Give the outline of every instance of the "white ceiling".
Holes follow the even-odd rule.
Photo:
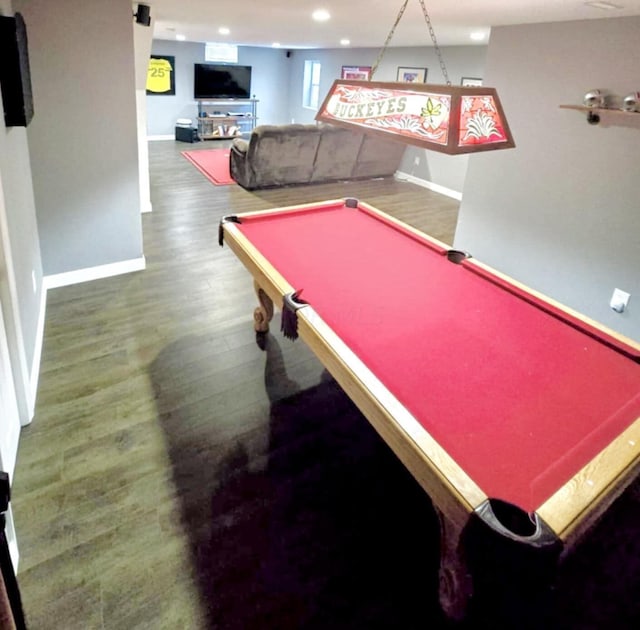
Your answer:
[[[177,33],[184,35],[189,42],[226,42],[240,45],[270,46],[277,41],[283,49],[310,48],[339,48],[342,37],[349,39],[352,47],[382,47],[405,0],[145,0],[144,4],[150,5],[155,39],[175,39]],[[593,7],[583,0],[424,0],[439,45],[487,44],[491,26],[560,21],[609,18],[640,15],[640,0],[608,0],[615,8],[608,10]],[[406,9],[389,46],[417,46],[432,45],[420,0],[409,0]],[[331,19],[323,23],[313,22],[310,14],[319,7],[330,11]],[[473,42],[469,34],[478,31],[485,34],[485,41]],[[223,26],[230,28],[230,34],[225,36],[218,34],[218,28]]]

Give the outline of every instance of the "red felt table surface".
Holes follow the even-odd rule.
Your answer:
[[[640,364],[601,340],[549,313],[538,300],[507,290],[489,275],[448,261],[442,250],[362,209],[327,204],[298,212],[244,219],[239,228],[291,285],[295,287],[327,323],[468,474],[488,496],[509,501],[532,512],[588,462],[615,437],[640,416]]]

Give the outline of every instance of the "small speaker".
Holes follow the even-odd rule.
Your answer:
[[[147,26],[150,26],[151,21],[150,12],[150,6],[145,4],[137,4],[137,11],[135,14],[136,19],[136,23]]]
[[[26,26],[21,13],[16,13],[14,17],[0,15],[0,77],[5,123],[7,127],[20,126],[26,127],[32,119],[34,112],[28,53],[28,46]]]

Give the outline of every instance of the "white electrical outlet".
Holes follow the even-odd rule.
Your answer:
[[[628,304],[630,298],[630,294],[615,287],[612,297],[610,301],[610,306],[615,312],[621,313],[625,310]]]

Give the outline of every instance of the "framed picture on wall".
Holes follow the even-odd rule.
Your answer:
[[[371,75],[371,66],[342,66],[341,79],[354,80],[369,80]]]
[[[428,69],[420,67],[398,67],[397,72],[397,82],[421,83],[425,83],[427,75]]]
[[[482,86],[483,82],[482,83],[482,78],[466,77],[462,77],[461,81],[461,85],[464,86]]]
[[[175,57],[171,56],[151,55],[148,66],[146,88],[146,94],[151,95],[175,95]]]

